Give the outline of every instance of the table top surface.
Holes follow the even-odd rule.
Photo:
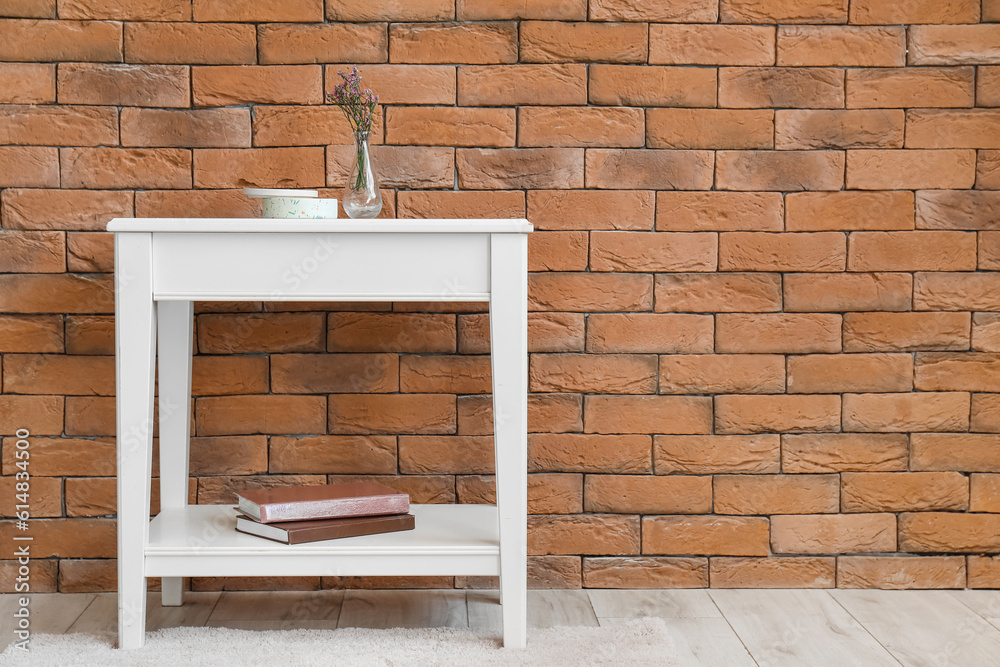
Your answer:
[[[370,219],[364,220],[342,219],[323,219],[197,218],[115,218],[108,223],[107,230],[113,232],[218,233],[485,233],[530,233],[534,227],[525,219]]]

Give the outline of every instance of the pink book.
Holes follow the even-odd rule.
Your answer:
[[[404,514],[409,512],[409,495],[374,482],[354,482],[348,483],[307,486],[291,486],[245,490],[237,494],[239,510],[262,523],[346,517]]]

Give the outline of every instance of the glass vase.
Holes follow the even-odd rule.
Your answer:
[[[374,218],[379,214],[382,208],[382,199],[377,175],[373,163],[369,143],[369,135],[365,132],[357,132],[352,134],[355,143],[351,169],[343,196],[343,206],[345,211],[350,218]]]

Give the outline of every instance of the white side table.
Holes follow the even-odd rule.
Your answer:
[[[525,220],[394,220],[114,219],[106,227],[115,234],[118,499],[119,644],[126,649],[142,647],[145,630],[146,577],[163,577],[163,604],[180,605],[182,576],[387,575],[500,575],[504,646],[524,647],[526,631],[527,307],[527,234],[533,227]],[[187,505],[193,304],[195,300],[350,301],[489,301],[498,505],[413,505],[416,530],[290,546],[236,532],[231,505]],[[149,521],[152,449],[153,391],[158,339],[161,512]]]

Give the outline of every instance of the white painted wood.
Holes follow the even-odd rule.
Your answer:
[[[115,235],[115,288],[117,439],[119,642],[121,648],[133,649],[142,647],[145,630],[146,588],[143,554],[148,535],[151,477],[153,413],[154,360],[156,325],[156,308],[152,298],[152,235],[147,233]]]
[[[728,622],[721,617],[675,618],[665,619],[667,634],[674,642],[676,664],[686,667],[756,667],[757,663],[753,659]],[[601,627],[626,624],[635,618],[614,617],[598,617]]]
[[[748,591],[715,589],[710,595],[756,662],[763,667],[778,665],[792,667],[829,665],[867,667],[899,664],[872,635],[824,590],[760,590]]]
[[[546,628],[564,626],[582,626],[597,627],[599,623],[586,590],[537,590],[527,591],[527,623],[530,628]]]
[[[303,592],[223,592],[205,624],[210,626],[249,630],[329,629],[336,629],[339,620],[344,595],[343,591],[330,590]]]
[[[675,618],[721,618],[722,614],[705,589],[673,590],[633,590],[589,589],[588,593],[595,613],[599,618],[612,617],[625,618],[648,617]]]
[[[830,594],[904,665],[916,667],[935,667],[946,665],[969,667],[995,667],[1000,661],[1000,631],[956,599],[947,591],[914,590],[907,591],[835,590]]]
[[[392,628],[397,627],[413,628],[422,627],[468,627],[465,591],[457,590],[348,590],[345,594],[338,627]]]
[[[1000,590],[963,590],[961,591],[949,591],[950,595],[978,614],[1000,630]]]
[[[388,234],[407,233],[435,234],[448,233],[470,233],[479,234],[512,233],[522,234],[532,231],[532,226],[526,219],[379,219],[363,220],[341,219],[318,220],[304,219],[284,219],[280,220],[253,218],[246,219],[228,218],[115,218],[108,223],[107,230],[111,232],[157,232],[180,233],[196,232],[263,233],[273,232],[288,233],[313,232],[329,233],[351,233],[355,232]]]
[[[160,437],[160,508],[184,508],[188,501],[190,409],[193,338],[193,303],[189,301],[166,301],[159,304],[157,310],[158,322],[157,341],[159,358],[177,361],[158,364],[159,433]],[[162,605],[180,606],[183,598],[183,577],[167,577],[162,580]]]
[[[490,299],[491,365],[493,387],[495,450],[500,539],[500,593],[503,606],[504,647],[523,648],[526,643],[527,476],[527,236],[494,234],[490,239]]]

